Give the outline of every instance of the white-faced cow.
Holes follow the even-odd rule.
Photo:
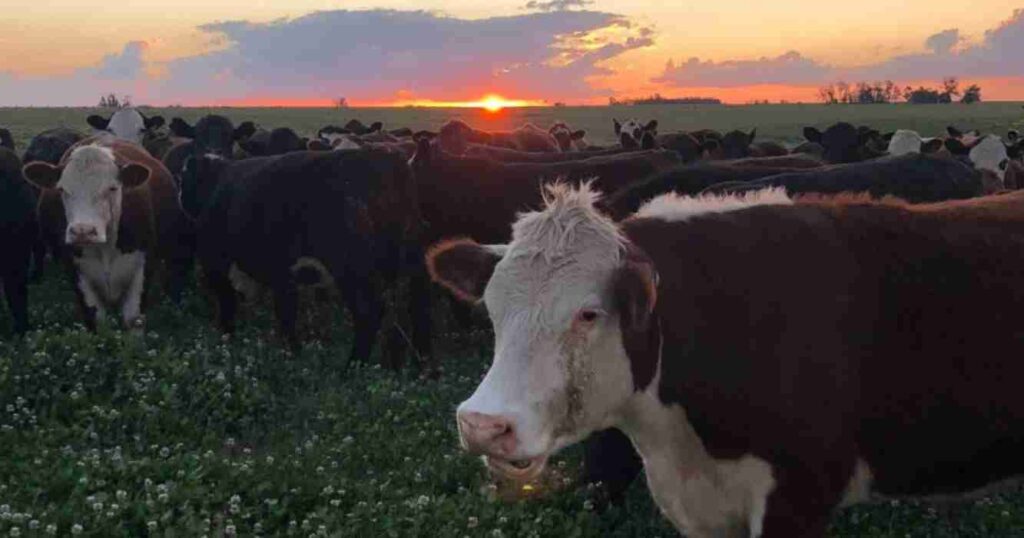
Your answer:
[[[766,538],[822,538],[835,508],[884,496],[955,495],[1024,473],[1024,364],[1019,312],[1024,300],[1024,192],[920,207],[856,198],[793,201],[780,190],[767,190],[741,197],[658,198],[640,210],[637,216],[617,225],[594,208],[595,195],[589,188],[550,187],[544,209],[519,216],[510,244],[483,246],[466,239],[445,242],[432,248],[427,261],[434,278],[467,300],[484,303],[495,328],[494,362],[474,393],[457,408],[457,423],[464,448],[485,455],[492,471],[519,480],[536,478],[552,454],[598,430],[615,426],[625,431],[641,454],[654,500],[676,528],[692,537],[759,536]]]
[[[549,133],[556,139],[562,152],[581,151],[585,151],[589,149],[589,145],[585,139],[586,134],[585,130],[573,130],[565,122],[555,122],[549,129]]]
[[[176,202],[176,193],[172,178],[163,165],[137,145],[108,137],[86,139],[70,150],[58,166],[40,162],[26,164],[24,172],[27,179],[42,189],[38,211],[43,233],[52,249],[68,268],[87,327],[93,331],[98,320],[105,318],[108,310],[114,310],[127,327],[141,327],[145,290],[156,264],[162,259],[169,263],[169,293],[174,296],[180,295],[182,262],[188,258],[179,251],[178,237],[184,221]]]
[[[147,117],[134,107],[118,109],[108,119],[98,115],[91,115],[87,117],[87,122],[95,131],[112,133],[116,138],[132,142],[141,146],[149,135],[150,136],[165,123],[164,117],[160,116]]]
[[[998,135],[988,135],[974,140],[969,144],[965,144],[960,139],[950,138],[945,141],[945,148],[955,156],[966,157],[974,167],[982,173],[985,181],[986,192],[994,192],[1005,188],[1005,178],[1010,160],[1007,147]]]
[[[892,156],[898,156],[913,153],[934,153],[944,148],[944,139],[936,137],[930,138],[925,138],[915,131],[911,130],[899,129],[893,135],[889,142],[887,149],[888,154]]]
[[[620,123],[617,119],[613,119],[613,128],[616,139],[620,142],[621,146],[628,149],[652,149],[653,145],[649,142],[645,144],[645,138],[650,141],[655,140],[657,136],[658,120],[650,120],[646,125],[642,124],[637,119],[630,119]]]

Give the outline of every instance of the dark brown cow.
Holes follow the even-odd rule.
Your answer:
[[[181,295],[181,278],[190,259],[190,252],[184,250],[178,239],[187,225],[177,203],[177,192],[170,174],[163,165],[142,148],[132,143],[107,136],[85,139],[69,150],[58,167],[41,161],[25,165],[25,177],[44,190],[39,202],[39,218],[43,234],[52,250],[67,266],[87,328],[95,330],[97,320],[104,318],[109,309],[114,309],[126,327],[141,328],[145,299],[145,291],[156,266],[162,261],[168,264],[169,292],[174,299]]]
[[[438,140],[442,148],[447,152],[457,155],[463,154],[471,143],[501,147],[528,152],[562,152],[557,140],[550,133],[531,124],[527,124],[513,131],[501,131],[491,132],[474,129],[461,120],[452,120],[445,124],[441,129],[438,135]]]
[[[13,327],[15,334],[22,334],[29,329],[27,284],[32,256],[38,242],[38,225],[35,213],[36,195],[30,185],[24,181],[22,173],[22,162],[12,149],[0,146],[0,253],[0,282],[3,286],[3,292],[13,320]]]
[[[463,155],[469,157],[476,157],[511,163],[542,163],[574,161],[603,156],[620,154],[630,151],[620,147],[601,150],[576,151],[557,153],[525,152],[506,148],[476,144],[469,144]]]
[[[822,157],[828,162],[837,164],[859,162],[879,157],[884,155],[884,147],[877,147],[878,144],[882,144],[880,136],[877,132],[867,128],[857,128],[847,122],[840,122],[831,126],[823,133],[813,127],[807,127],[803,130],[806,141],[818,144],[823,148]]]
[[[428,253],[428,267],[436,280],[472,301],[483,301],[495,324],[494,364],[471,397],[458,407],[457,422],[463,447],[485,456],[493,472],[515,480],[529,481],[541,474],[550,455],[598,430],[615,426],[625,431],[643,457],[649,487],[658,506],[679,531],[691,536],[760,536],[764,538],[821,538],[838,507],[885,497],[957,496],[1024,474],[1024,394],[1024,345],[1018,316],[1024,300],[1024,192],[926,206],[869,202],[862,198],[793,201],[776,189],[738,198],[658,199],[619,225],[593,209],[594,193],[560,186],[548,192],[544,209],[522,215],[515,223],[512,243],[484,247],[467,240],[447,241]]]
[[[690,134],[680,132],[657,135],[655,139],[657,143],[657,147],[674,151],[678,154],[683,163],[690,163],[702,159],[705,155],[707,147]]]

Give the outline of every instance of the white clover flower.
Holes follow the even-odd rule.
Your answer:
[[[156,530],[157,528],[157,522],[154,520],[152,520],[147,522],[147,527],[151,532]]]
[[[122,501],[122,502],[126,500],[127,496],[127,492],[123,490],[117,490],[115,495],[116,495],[117,500]]]
[[[98,512],[102,511],[104,506],[102,502],[97,502],[93,503],[92,508],[94,511]]]
[[[9,532],[9,536],[16,537],[20,537],[21,535],[21,529],[18,527],[12,527]]]
[[[48,524],[45,529],[46,534],[53,535],[57,534],[57,526],[54,524]]]
[[[479,521],[477,517],[473,516],[469,516],[467,524],[467,527],[471,529],[475,528],[479,525]]]
[[[77,523],[75,523],[71,528],[71,532],[73,535],[77,535],[81,534],[84,530],[83,526]]]
[[[225,529],[225,535],[230,536],[235,536],[236,534],[236,529],[235,525],[228,525]]]
[[[588,499],[589,500],[585,500],[583,504],[583,508],[588,511],[592,511],[594,509],[594,505],[592,501]]]
[[[28,526],[30,530],[36,530],[40,527],[40,522],[38,520],[32,519],[34,520],[29,521]]]
[[[162,493],[158,495],[158,501],[162,503],[167,503],[169,500],[169,495],[165,493]]]

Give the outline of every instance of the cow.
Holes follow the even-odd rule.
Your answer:
[[[354,321],[355,333],[349,363],[365,362],[369,358],[381,322],[383,285],[409,270],[414,348],[426,365],[431,367],[429,299],[423,299],[429,289],[422,265],[422,224],[413,181],[405,156],[388,150],[370,149],[352,151],[304,152],[234,161],[206,155],[189,157],[182,173],[181,207],[197,223],[197,253],[206,284],[217,300],[219,325],[227,334],[234,332],[237,298],[231,275],[243,275],[272,290],[280,334],[293,350],[300,346],[296,328],[298,283],[339,287]]]
[[[68,149],[87,137],[83,134],[72,129],[60,127],[48,130],[42,132],[32,138],[21,160],[26,164],[39,161],[57,165]]]
[[[790,195],[814,193],[820,194],[865,193],[876,198],[894,196],[912,203],[921,203],[970,198],[982,195],[986,192],[985,174],[956,159],[926,154],[907,154],[897,157],[886,157],[866,162],[835,166],[814,170],[802,170],[766,177],[756,181],[736,185],[722,184],[710,187],[710,191],[733,192],[757,190],[771,186],[784,188]]]
[[[915,131],[902,129],[895,131],[887,147],[887,153],[892,156],[898,156],[913,153],[934,153],[942,150],[945,146],[945,141],[942,137],[928,138],[924,138]]]
[[[621,154],[630,151],[619,147],[602,150],[576,151],[557,153],[526,152],[500,147],[476,144],[469,144],[463,154],[467,157],[479,157],[507,163],[543,163],[576,161],[596,157]]]
[[[747,133],[737,130],[730,131],[719,139],[715,140],[716,144],[712,145],[710,154],[713,158],[729,160],[756,157],[783,156],[790,153],[785,147],[775,142],[768,141],[755,143],[756,133],[756,128]]]
[[[10,131],[4,128],[0,128],[0,148],[5,148],[12,152],[16,150],[16,146]]]
[[[555,138],[562,152],[585,151],[589,149],[589,145],[585,139],[586,134],[585,130],[572,130],[566,123],[558,121],[554,123],[549,129],[549,133]]]
[[[504,163],[487,159],[451,155],[422,137],[411,163],[415,175],[422,215],[428,227],[427,234],[428,242],[452,235],[471,235],[479,241],[494,242],[506,240],[509,232],[508,224],[518,211],[537,206],[541,202],[539,185],[560,179],[577,182],[596,178],[594,187],[611,192],[656,173],[679,165],[679,159],[673,151],[643,151],[596,157],[584,160],[548,163]]]
[[[951,154],[968,160],[975,168],[981,172],[986,192],[991,193],[1005,188],[1005,175],[1010,159],[1006,146],[997,135],[989,135],[972,140],[970,144],[963,143],[960,139],[948,138],[945,142],[945,147]]]
[[[556,153],[562,151],[556,139],[549,132],[528,123],[513,131],[499,131],[491,132],[474,129],[461,120],[451,120],[444,125],[439,132],[437,138],[440,145],[445,151],[457,155],[462,155],[471,143],[495,146],[527,152],[547,152]]]
[[[3,291],[13,322],[14,334],[23,334],[29,329],[27,284],[29,277],[31,261],[37,244],[39,232],[35,213],[36,195],[31,186],[24,180],[22,172],[22,161],[12,149],[5,146],[0,148],[0,248],[3,252],[0,262],[0,281],[3,285]]]
[[[615,137],[620,143],[621,146],[628,149],[638,149],[642,147],[644,137],[648,134],[656,139],[657,137],[658,120],[652,120],[642,125],[637,119],[631,119],[621,123],[617,119],[613,119],[613,129]]]
[[[190,140],[193,145],[193,153],[201,155],[211,154],[230,159],[234,156],[236,142],[250,137],[255,133],[256,127],[250,120],[236,127],[230,119],[219,115],[206,115],[199,119],[194,126],[181,118],[177,117],[173,118],[170,125],[171,132],[177,137]]]
[[[866,128],[859,129],[846,122],[840,122],[831,126],[823,133],[813,127],[805,127],[804,136],[808,142],[819,144],[824,150],[822,156],[827,162],[835,164],[859,162],[879,157],[884,154],[880,149],[873,147],[868,143],[878,139],[877,132]]]
[[[250,156],[268,156],[281,155],[291,152],[304,151],[308,149],[309,139],[299,136],[292,128],[282,127],[270,131],[258,130],[251,136],[238,142],[239,146]]]
[[[109,118],[104,118],[98,115],[91,115],[87,117],[87,123],[98,132],[112,133],[116,138],[132,142],[141,146],[148,136],[152,136],[165,122],[162,116],[147,117],[136,108],[132,107],[118,109]]]
[[[179,235],[184,224],[183,216],[177,206],[175,184],[166,168],[142,148],[130,142],[105,136],[84,140],[69,150],[58,166],[42,162],[28,163],[23,170],[26,178],[42,190],[38,208],[40,225],[51,249],[68,270],[86,327],[95,332],[97,323],[106,318],[108,309],[115,309],[126,329],[141,330],[148,286],[157,266],[164,261],[168,271],[168,294],[176,300],[180,297],[183,276],[189,258],[187,252],[182,253]]]
[[[1024,375],[1024,340],[1019,337],[1019,309],[1024,300],[1024,192],[917,207],[894,201],[874,203],[858,197],[793,200],[776,188],[736,197],[665,197],[654,200],[631,219],[617,224],[594,209],[595,191],[562,185],[548,189],[544,206],[515,220],[511,243],[484,246],[467,239],[450,239],[430,248],[427,264],[433,278],[463,299],[485,305],[495,328],[494,359],[473,395],[459,405],[455,418],[462,447],[485,458],[492,473],[522,483],[541,475],[549,456],[599,430],[615,426],[625,431],[641,455],[652,497],[672,524],[688,536],[824,537],[832,514],[841,506],[893,497],[955,496],[1024,474],[1024,396],[1019,381]]]
[[[607,196],[598,203],[600,209],[617,220],[623,219],[633,214],[645,203],[654,198],[667,193],[675,193],[687,195],[696,195],[715,185],[736,185],[786,173],[804,171],[805,169],[791,166],[766,164],[761,166],[733,166],[741,161],[708,161],[665,170],[644,180],[637,181]]]
[[[659,148],[672,150],[676,152],[683,163],[690,163],[704,158],[708,148],[713,147],[717,147],[717,141],[710,141],[703,144],[690,134],[683,132],[677,133],[668,133],[655,136],[656,146]],[[645,133],[640,140],[642,140],[649,135]],[[624,146],[631,144],[628,141]]]

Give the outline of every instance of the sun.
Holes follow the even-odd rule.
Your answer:
[[[489,112],[499,112],[507,106],[509,105],[508,101],[497,95],[489,95],[481,99],[480,106]]]

